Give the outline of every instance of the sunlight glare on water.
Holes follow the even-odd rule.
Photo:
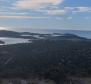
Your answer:
[[[8,30],[8,28],[6,27],[0,27],[0,30]]]

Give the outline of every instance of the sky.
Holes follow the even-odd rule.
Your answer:
[[[91,30],[91,0],[0,0],[0,29],[18,30],[21,29],[21,30],[26,29],[24,30],[35,29],[59,29],[70,30],[68,29],[75,30]]]

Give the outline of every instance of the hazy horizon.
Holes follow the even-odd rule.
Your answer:
[[[8,27],[2,26],[1,28],[0,26],[0,30],[15,31],[22,31],[20,32],[24,31],[28,31],[35,30],[35,31],[40,30],[38,31],[43,30],[44,31],[45,30],[49,31],[48,30],[50,31],[51,30],[55,31],[53,30],[60,30],[71,31],[69,30],[74,31],[91,31],[89,28],[89,30],[87,29],[76,29],[66,28],[68,29],[62,28],[57,28],[59,29],[55,28],[54,29],[52,28],[48,29],[44,28],[35,28],[27,27],[29,28],[25,27]]]

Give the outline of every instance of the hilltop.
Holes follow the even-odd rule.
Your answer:
[[[4,45],[0,46],[0,77],[3,78],[13,78],[20,77],[24,78],[37,77],[41,78],[41,77],[53,80],[57,83],[60,81],[62,82],[62,80],[69,76],[75,76],[82,77],[91,76],[90,68],[91,66],[91,61],[90,57],[91,51],[91,41],[88,39],[71,34],[43,34],[24,32],[23,34],[20,32],[16,33],[18,32],[6,31],[2,31],[5,32],[7,34],[7,32],[12,32],[11,34],[13,33],[13,37],[17,35],[19,35],[19,39],[21,34],[25,36],[26,38],[26,35],[24,34],[30,35],[29,38],[32,36],[33,37],[32,41],[34,42],[30,43],[24,43],[9,45]],[[10,37],[11,35],[8,35]],[[2,32],[1,30],[0,32]]]

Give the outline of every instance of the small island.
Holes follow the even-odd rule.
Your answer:
[[[2,45],[6,43],[4,41],[0,41],[0,45]]]

